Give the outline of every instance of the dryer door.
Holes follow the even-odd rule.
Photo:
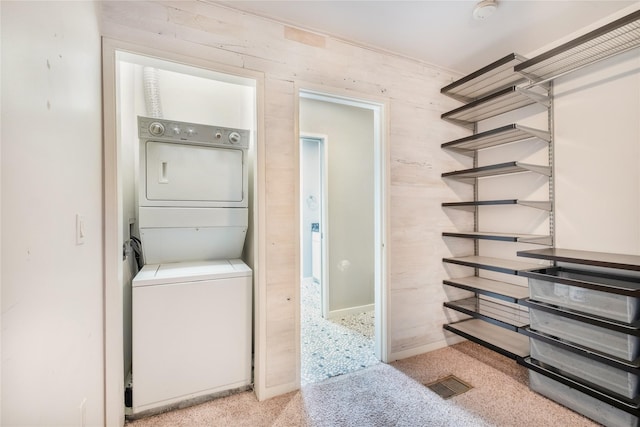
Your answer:
[[[214,202],[239,202],[243,200],[243,151],[238,149],[232,149],[151,141],[147,141],[146,146],[146,199],[152,201],[191,201]]]

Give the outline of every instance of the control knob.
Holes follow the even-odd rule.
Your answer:
[[[229,141],[233,144],[236,144],[240,142],[241,138],[240,134],[237,132],[231,132],[228,137]]]
[[[154,136],[160,136],[164,134],[165,129],[163,124],[159,122],[152,122],[148,127],[149,133]]]

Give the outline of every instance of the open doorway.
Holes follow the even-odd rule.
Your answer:
[[[381,340],[383,280],[382,209],[383,169],[381,159],[381,105],[367,102],[311,92],[301,91],[299,110],[300,148],[300,173],[301,323],[301,385],[362,369],[377,363],[382,359]]]

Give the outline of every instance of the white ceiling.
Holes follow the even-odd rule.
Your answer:
[[[381,1],[328,1],[250,1],[233,0],[219,2],[231,7],[325,34],[394,52],[463,73],[470,73],[510,53],[528,54],[610,15],[640,2],[640,1],[594,0],[589,1],[541,0],[534,1],[516,0],[498,0],[499,6],[493,15],[484,20],[474,20],[472,14],[476,1],[461,0]]]

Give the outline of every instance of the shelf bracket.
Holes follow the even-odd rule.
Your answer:
[[[537,103],[549,108],[551,104],[550,103],[550,98],[546,95],[540,94],[524,88],[516,88],[517,91],[524,96],[532,100]]]

